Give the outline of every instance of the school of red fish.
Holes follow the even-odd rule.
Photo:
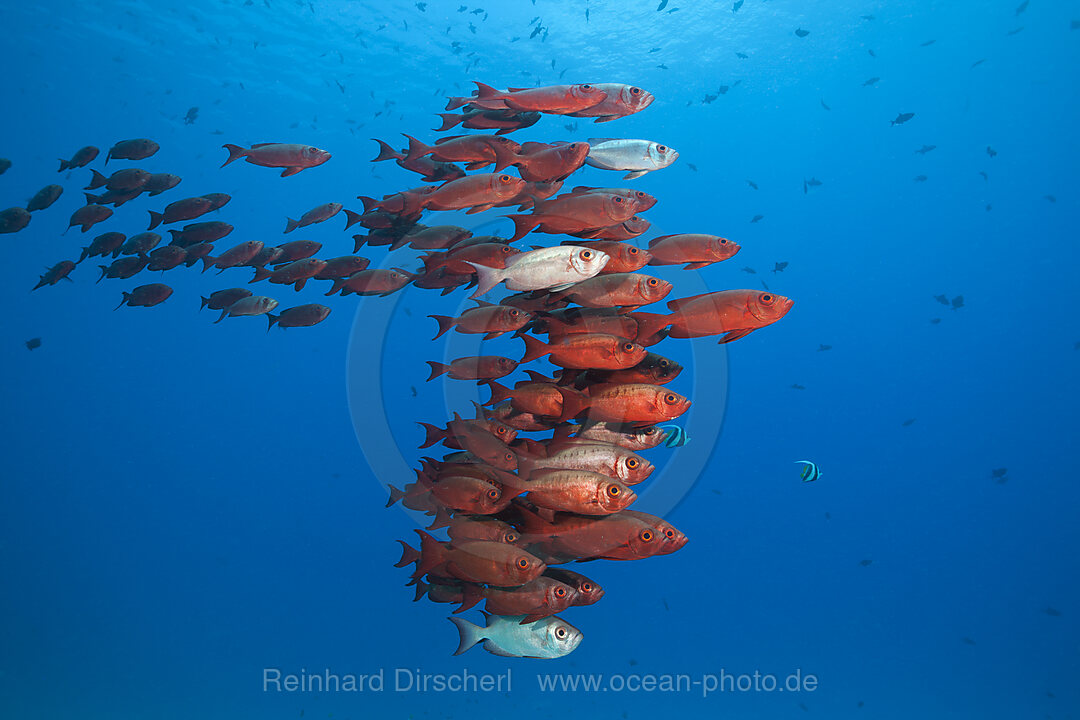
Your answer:
[[[589,157],[589,142],[517,143],[506,135],[535,125],[544,113],[608,121],[642,111],[654,100],[646,90],[623,84],[582,84],[500,90],[478,83],[473,96],[450,98],[440,131],[456,127],[495,132],[444,137],[429,145],[409,135],[402,150],[380,140],[376,162],[392,160],[426,183],[376,199],[360,195],[363,213],[329,202],[286,222],[286,233],[345,214],[347,227],[362,226],[351,255],[318,260],[321,243],[299,240],[272,246],[251,239],[215,255],[215,244],[234,230],[228,222],[204,221],[169,230],[172,240],[165,246],[155,227],[199,219],[229,203],[229,195],[212,194],[178,200],[150,214],[149,230],[130,236],[111,231],[95,237],[76,261],[64,260],[44,273],[35,289],[67,279],[80,261],[112,257],[98,278],[130,278],[143,271],[167,271],[183,266],[253,269],[253,280],[302,287],[310,280],[329,280],[328,295],[389,295],[409,285],[448,292],[470,287],[477,304],[457,317],[435,315],[439,337],[451,330],[491,338],[510,333],[524,341],[523,357],[480,356],[430,363],[431,376],[488,384],[491,398],[467,418],[457,415],[443,427],[426,424],[425,448],[441,444],[451,452],[440,459],[424,457],[414,482],[390,489],[390,501],[433,518],[429,531],[446,529],[448,541],[419,530],[417,548],[404,541],[399,567],[413,565],[410,582],[419,598],[458,605],[455,615],[484,601],[486,629],[452,617],[461,634],[459,653],[478,643],[497,655],[558,658],[577,648],[582,633],[556,614],[599,601],[605,592],[595,580],[561,566],[575,561],[640,559],[677,552],[688,539],[664,519],[633,510],[635,486],[648,480],[655,466],[639,454],[664,442],[666,433],[655,426],[682,417],[692,401],[666,387],[683,367],[648,349],[668,338],[718,337],[728,343],[783,318],[793,301],[769,291],[728,290],[669,300],[674,284],[638,271],[650,266],[679,265],[695,270],[731,258],[741,248],[717,235],[690,233],[655,237],[643,248],[631,243],[651,226],[641,215],[658,202],[649,193],[625,188],[562,187]],[[85,206],[74,212],[69,224],[86,232],[135,196],[166,192],[182,180],[174,175],[127,167],[106,176],[92,169]],[[320,304],[298,305],[274,315],[279,301],[238,286],[214,292],[201,303],[227,317],[262,315],[282,327],[313,326],[325,319],[331,308]],[[330,153],[307,145],[268,143],[245,148],[227,144],[226,166],[238,159],[291,176],[330,161]],[[515,208],[513,237],[477,236],[458,226],[419,224],[424,212],[461,211],[472,214],[495,208]],[[18,232],[60,196],[62,187],[50,184],[23,207],[0,211],[0,232]],[[424,252],[417,270],[371,269],[361,247],[408,247]],[[153,307],[169,298],[174,290],[161,282],[125,290],[121,305]],[[159,149],[150,139],[117,142],[105,160],[145,160]],[[500,383],[520,366],[545,357],[556,368],[550,376],[524,367],[528,380]],[[61,171],[85,167],[99,155],[97,147],[84,147],[59,166]],[[530,232],[569,237],[524,251],[512,245]],[[514,293],[495,303],[480,299],[501,284]],[[669,313],[643,312],[641,308],[665,301]]]

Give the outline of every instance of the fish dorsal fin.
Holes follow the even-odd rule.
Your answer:
[[[259,143],[251,146],[251,149],[259,148],[274,145],[278,145],[283,143]]]
[[[622,138],[588,138],[587,142],[592,145],[619,140]]]
[[[450,136],[442,137],[436,140],[435,145],[440,145],[449,141],[469,136],[457,135],[455,136]]]
[[[525,370],[526,374],[528,374],[530,378],[531,382],[544,383],[552,383],[552,378],[547,377],[533,370]]]
[[[716,292],[710,292],[683,298],[672,300],[667,303],[667,307],[671,310],[677,312],[686,304],[700,299],[710,295],[714,295]]]

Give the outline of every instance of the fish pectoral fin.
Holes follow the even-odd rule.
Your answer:
[[[603,116],[597,117],[593,122],[596,123],[609,122],[618,118],[620,116],[612,115]]]
[[[289,167],[284,169],[280,176],[281,177],[287,177],[298,173],[305,168],[299,167]]]
[[[718,344],[725,344],[744,337],[753,331],[750,329],[743,329],[741,330],[733,330],[723,335],[718,342]]]
[[[684,270],[696,270],[701,269],[708,266],[712,264],[711,262],[695,262],[689,263],[683,267]]]
[[[485,211],[490,209],[494,206],[491,204],[485,204],[472,207],[466,211],[466,214],[473,214]]]
[[[521,657],[521,656],[505,650],[498,645],[491,639],[488,639],[483,642],[484,649],[495,655],[505,657]]]
[[[620,139],[618,138],[588,138],[587,141],[590,146],[607,142],[611,142]]]
[[[644,175],[650,171],[646,170],[638,170],[636,171],[632,171],[623,176],[623,179],[629,180],[638,178]]]

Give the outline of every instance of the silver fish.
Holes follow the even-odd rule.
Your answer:
[[[505,269],[492,268],[468,262],[478,272],[478,286],[471,297],[476,298],[486,293],[501,282],[505,282],[508,289],[518,291],[527,291],[547,289],[560,290],[578,282],[594,277],[605,267],[610,258],[606,253],[582,246],[567,245],[548,248],[543,248],[514,255],[507,260]]]
[[[588,141],[591,147],[586,162],[590,166],[610,170],[627,170],[624,180],[637,178],[651,171],[664,168],[672,164],[680,154],[672,148],[652,141],[636,139],[590,138]]]
[[[583,637],[581,631],[556,616],[547,617],[525,625],[519,623],[525,616],[499,616],[482,611],[488,624],[483,628],[460,617],[449,617],[459,631],[460,641],[454,655],[461,654],[482,641],[484,649],[493,654],[506,657],[519,657],[539,659],[551,659],[566,656],[578,647]]]

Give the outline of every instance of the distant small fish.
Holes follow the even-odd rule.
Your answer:
[[[821,105],[826,111],[831,111],[831,107],[825,103],[823,99],[819,101]]]
[[[927,47],[935,43],[937,39],[933,39],[920,43],[920,47]]]
[[[795,383],[790,386],[791,389],[800,390],[806,390],[805,386],[803,386],[797,383]]]
[[[881,79],[878,77],[872,77],[863,82],[863,87],[870,86],[876,84]]]
[[[986,58],[975,61],[972,65],[971,65],[969,69],[972,69],[980,65],[986,61]]]
[[[996,468],[991,470],[991,478],[995,479],[1003,477],[1007,474],[1007,468],[1001,467],[1003,468]]]
[[[1024,12],[1027,8],[1029,4],[1029,0],[1024,0],[1020,4],[1015,11],[1015,15],[1018,16]]]
[[[698,170],[699,169],[695,165],[691,163],[687,163],[687,167],[692,171],[697,172]]]
[[[748,59],[749,55],[746,54],[741,52],[735,52],[736,56],[740,59]]]
[[[37,348],[41,346],[42,343],[41,338],[36,337],[24,342],[28,350],[32,351]]]
[[[411,393],[412,397],[417,397],[417,391],[415,387],[416,386],[410,386]]]
[[[824,514],[824,516],[826,520],[830,520],[831,518],[831,513],[827,511]]]
[[[941,323],[941,318],[932,318],[930,321],[931,324],[936,325]]]
[[[749,274],[756,274],[756,270],[750,267],[745,267],[741,270]]]
[[[860,561],[860,566],[865,567],[869,566],[870,565],[874,562],[873,559],[871,559],[867,558]]]
[[[653,48],[648,51],[649,54],[657,52],[661,50],[661,48],[657,47]]]
[[[733,5],[732,12],[735,13],[743,6],[744,0],[736,0]]]
[[[951,302],[952,309],[956,310],[964,306],[964,300],[962,295],[958,295],[953,298]]]
[[[814,462],[806,460],[795,461],[795,464],[804,464],[804,468],[800,471],[800,476],[803,482],[812,482],[818,480],[823,474]]]
[[[986,149],[986,153],[992,158],[996,156],[998,154],[996,150],[994,150],[991,146],[987,146]]]
[[[810,32],[805,30],[801,28],[799,28],[794,31],[795,35],[801,38],[804,38],[810,34]]]
[[[909,121],[914,117],[915,113],[904,113],[902,112],[898,114],[897,118],[890,122],[892,126],[899,125],[903,124]]]
[[[876,54],[873,49],[868,49],[868,53],[871,57],[875,58],[877,57]]]
[[[751,180],[747,180],[748,185],[753,189],[758,191],[759,187],[756,183]]]
[[[414,5],[422,12],[426,12],[427,4],[426,2],[418,2]]]
[[[1018,27],[1013,29],[1007,32],[1008,37],[1009,36],[1013,36],[1019,33],[1024,30],[1024,26],[1020,26]]]
[[[805,703],[801,702],[798,705],[800,709],[806,712],[809,712],[809,708]]]
[[[965,644],[974,646],[975,644],[976,646],[976,641],[966,636],[961,638],[961,641]]]
[[[936,145],[925,145],[913,152],[919,154],[924,155],[936,149]]]
[[[789,263],[786,260],[781,262],[776,262],[773,271],[774,273],[781,272],[785,270]]]
[[[987,173],[984,171],[979,171],[979,176],[980,174],[987,183],[989,178]]]
[[[759,214],[754,216],[750,219],[751,224],[760,222],[764,217],[764,216]]]
[[[1061,617],[1062,613],[1058,610],[1052,607],[1048,606],[1044,612],[1048,615],[1054,617]]]
[[[471,14],[475,15],[479,15],[484,13],[485,12],[483,8],[477,8],[473,10],[472,9]]]
[[[819,344],[819,348],[817,350],[818,352],[827,351],[832,349],[832,345],[823,344]]]
[[[667,70],[669,69],[667,65],[666,67],[666,64],[658,64],[656,67],[663,70]]]
[[[909,418],[902,422],[902,426],[905,427],[909,427],[916,422],[916,418]]]
[[[863,15],[862,14],[861,19],[868,21],[871,21],[875,19],[875,15],[869,14],[871,15]]]
[[[662,600],[665,610],[668,611],[670,610],[668,603],[669,602],[665,599],[667,598],[662,598]]]
[[[914,182],[926,182],[928,178],[926,175],[919,175],[914,178]]]
[[[474,34],[476,34],[477,29],[475,25],[471,22],[468,25],[468,29]]]
[[[1053,195],[1048,194],[1048,195],[1043,196],[1046,200],[1052,203],[1056,203],[1057,201],[1056,197]]]
[[[577,121],[570,123],[564,125],[564,129],[565,129],[569,132],[575,132],[578,127]]]
[[[985,207],[985,211],[988,212],[992,211],[992,204],[988,203],[987,204]]]
[[[667,5],[668,4],[668,0],[661,0],[661,1],[656,9],[657,13],[663,10]]]
[[[185,116],[184,121],[185,125],[189,125],[194,123],[197,118],[199,111],[198,107],[192,106],[194,107],[189,108]]]
[[[949,301],[947,296],[943,294],[934,296],[935,300],[944,305],[948,305]]]

